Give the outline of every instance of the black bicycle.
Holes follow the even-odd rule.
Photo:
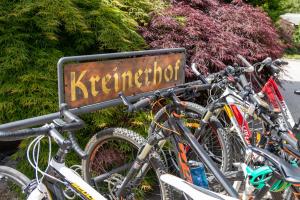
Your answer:
[[[120,95],[124,103],[130,111],[142,109],[156,102],[161,98],[167,99],[170,103],[160,111],[157,112],[152,121],[152,124],[149,129],[149,136],[146,140],[132,131],[120,128],[112,128],[101,131],[92,138],[86,148],[89,157],[83,163],[83,174],[85,179],[102,193],[106,193],[110,198],[114,199],[123,198],[127,199],[140,197],[143,198],[156,197],[162,199],[168,199],[172,198],[172,192],[169,187],[156,178],[165,173],[164,165],[158,153],[166,145],[171,145],[177,157],[177,163],[180,169],[180,175],[188,181],[192,182],[188,158],[201,160],[207,168],[220,184],[227,191],[229,195],[237,198],[238,194],[205,149],[198,141],[190,129],[185,126],[184,117],[186,104],[177,97],[178,94],[190,90],[203,90],[208,89],[210,85],[203,85],[196,82],[182,86],[178,86],[173,89],[161,92],[157,91],[155,95],[142,99],[134,104],[131,104],[124,95]],[[164,119],[162,124],[159,119],[164,109],[171,115]],[[108,156],[102,157],[98,155],[106,155]]]

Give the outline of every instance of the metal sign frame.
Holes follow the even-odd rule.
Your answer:
[[[106,59],[125,58],[132,57],[136,57],[146,55],[157,55],[173,53],[185,53],[185,48],[173,48],[171,49],[163,49],[142,51],[126,52],[118,53],[100,54],[77,56],[64,57],[60,58],[57,64],[58,88],[59,106],[64,103],[64,85],[63,68],[66,63],[74,62],[95,61]],[[26,119],[8,123],[0,125],[0,130],[15,130],[28,127],[45,124],[52,121],[52,120],[60,117],[60,112],[55,112],[57,113],[53,113],[41,116]],[[110,107],[122,104],[122,101],[119,99],[115,99],[91,105],[84,106],[79,108],[70,109],[71,112],[78,115],[91,112]],[[149,92],[128,97],[129,100],[133,102],[143,97],[151,95],[154,91]],[[184,60],[183,62],[185,67],[186,58],[184,55]],[[164,88],[160,90],[168,89],[169,88]]]

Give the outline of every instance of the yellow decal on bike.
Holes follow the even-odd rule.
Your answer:
[[[71,183],[71,186],[81,194],[89,200],[97,200],[95,199],[89,194],[84,190],[81,188],[80,187],[80,186],[75,183]]]
[[[189,122],[185,123],[185,126],[191,128],[199,128],[200,126],[200,124],[198,123],[187,123]]]
[[[230,119],[234,116],[229,106],[227,104],[226,106],[225,104],[224,109]]]
[[[261,133],[259,132],[257,132],[256,137],[256,144],[258,144],[261,140]]]

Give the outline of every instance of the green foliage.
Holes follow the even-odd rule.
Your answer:
[[[245,2],[249,3],[255,6],[259,6],[263,8],[269,15],[272,19],[273,21],[277,21],[279,18],[279,16],[285,13],[290,12],[300,12],[300,1],[298,0],[245,0]]]
[[[269,15],[272,19],[273,21],[277,21],[280,15],[284,13],[285,12],[285,8],[284,3],[285,5],[286,0],[245,0],[245,2],[249,3],[255,6],[259,6],[263,8]]]
[[[286,12],[297,13],[299,13],[300,11],[300,1],[298,0],[286,0],[284,6]]]
[[[0,107],[0,123],[8,122],[58,111],[56,64],[59,58],[63,56],[103,53],[121,51],[139,50],[147,47],[143,39],[136,31],[139,23],[147,23],[149,12],[165,5],[158,0],[142,0],[138,1],[132,0],[43,0],[2,0],[0,4]],[[120,108],[115,108],[84,116],[89,126],[79,134],[81,145],[85,144],[91,134],[100,128],[127,124],[129,116],[120,112]],[[24,141],[20,147],[21,151],[15,156],[16,160],[21,158],[20,165],[24,172],[28,172],[28,166],[24,160],[24,154],[28,141]],[[136,123],[133,128],[141,127]],[[47,144],[43,144],[44,148],[48,149]],[[70,163],[74,162],[73,156]],[[44,151],[42,156],[48,152]]]
[[[128,14],[140,24],[142,25],[146,24],[149,20],[150,18],[149,13],[154,12],[152,11],[158,12],[165,7],[166,7],[166,3],[164,1],[160,0],[145,0],[141,1],[137,0],[120,0],[121,4],[117,4],[120,9],[127,12]]]
[[[300,44],[300,28],[298,27],[299,28],[295,30],[294,36],[294,40],[296,44]]]

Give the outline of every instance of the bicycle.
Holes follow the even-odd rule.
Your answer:
[[[281,125],[281,116],[271,110],[271,112],[268,104],[261,99],[260,99],[259,95],[255,94],[245,77],[244,72],[252,72],[254,68],[246,59],[239,55],[239,57],[248,68],[233,67],[229,66],[224,70],[210,76],[210,80],[213,84],[213,88],[215,88],[219,91],[216,98],[207,106],[209,111],[205,114],[208,118],[214,114],[223,122],[224,126],[228,128],[228,133],[233,136],[231,141],[232,141],[234,151],[239,155],[243,155],[246,146],[250,144],[258,144],[263,136],[263,134],[275,128],[275,124],[283,128],[280,129],[285,129]],[[197,70],[193,64],[192,69],[202,82],[208,82]],[[271,123],[269,119],[270,114],[276,122],[277,123]],[[235,160],[240,161],[241,159],[237,157]],[[252,123],[252,130],[249,124]],[[261,125],[257,126],[257,121]],[[270,126],[268,131],[266,126]],[[295,141],[290,140],[290,142],[295,143]],[[228,126],[228,121],[230,122],[230,126]],[[275,120],[274,115],[277,119]],[[259,116],[264,114],[264,116]],[[258,137],[253,137],[254,135]],[[200,133],[202,130],[199,130]]]
[[[15,131],[7,132],[0,131],[0,140],[3,141],[19,140],[31,137],[37,137],[28,145],[27,155],[28,161],[35,170],[36,178],[31,181],[22,173],[12,168],[4,166],[0,166],[0,177],[2,181],[6,181],[2,184],[8,184],[12,183],[20,189],[15,194],[22,198],[30,200],[55,199],[71,199],[77,196],[83,199],[90,200],[94,199],[101,200],[105,200],[105,198],[86,182],[72,169],[65,166],[65,157],[72,149],[82,158],[86,157],[86,155],[80,148],[74,136],[74,131],[83,127],[84,123],[81,119],[66,109],[66,105],[61,106],[61,118],[53,120],[53,122],[37,128],[32,128]],[[49,145],[49,149],[48,166],[44,173],[38,166],[39,162],[40,141],[46,136],[48,137]],[[59,149],[53,157],[51,155],[51,140],[52,138],[59,147]],[[67,139],[59,132],[68,131],[69,138]],[[32,148],[33,158],[30,158],[30,152]],[[38,173],[42,175],[40,179]]]
[[[241,199],[246,200],[253,199],[257,200],[262,199],[270,191],[272,195],[272,199],[281,199],[282,197],[280,193],[290,188],[291,188],[292,193],[288,194],[286,199],[290,199],[292,194],[299,197],[299,190],[293,185],[298,185],[300,182],[300,168],[294,166],[280,158],[263,149],[255,147],[248,147],[246,157],[246,163],[242,163],[241,167],[245,176],[245,190],[242,192]],[[213,192],[204,188],[196,186],[187,181],[177,177],[170,174],[165,174],[160,177],[160,179],[178,191],[182,192],[189,199],[195,200],[198,199],[224,199],[229,200],[234,198],[221,194]],[[265,163],[269,163],[269,165],[260,166],[254,165],[255,161],[259,158],[263,158]],[[252,163],[253,167],[250,166]]]
[[[165,141],[170,141],[174,144],[173,147],[176,148],[178,159],[180,163],[180,168],[181,176],[192,183],[191,176],[186,158],[183,141],[184,140],[194,152],[203,162],[225,189],[232,197],[238,197],[237,193],[221,171],[219,169],[214,162],[207,154],[203,147],[198,143],[196,138],[190,130],[186,128],[180,116],[184,111],[184,103],[179,100],[176,94],[192,88],[193,89],[203,90],[209,88],[211,85],[184,85],[187,87],[182,87],[178,86],[173,89],[161,92],[157,91],[155,95],[142,99],[134,104],[131,104],[124,95],[120,95],[125,105],[127,105],[130,111],[137,110],[146,107],[160,98],[170,99],[171,103],[168,109],[172,110],[171,114],[167,120],[170,129],[163,129],[163,131],[154,131],[146,141],[142,139],[131,160],[112,167],[108,169],[102,169],[96,172],[96,173],[91,170],[95,165],[105,168],[104,162],[100,163],[92,159],[98,151],[100,154],[99,148],[103,152],[111,149],[106,141],[118,139],[122,142],[117,143],[131,142],[136,139],[137,136],[123,129],[118,128],[105,130],[100,132],[93,137],[86,147],[89,157],[86,161],[83,161],[83,173],[86,181],[92,184],[97,188],[97,184],[103,185],[105,180],[109,182],[107,179],[115,177],[116,183],[113,187],[114,197],[117,198],[127,198],[132,195],[132,189],[140,185],[144,179],[146,174],[150,168],[149,164],[151,160],[153,153],[157,156],[159,155],[155,152],[160,150],[165,143]],[[126,170],[127,170],[127,173],[120,174]],[[165,173],[165,171],[159,175],[159,176]],[[164,199],[166,195],[160,198]],[[153,119],[157,119],[155,115]],[[101,144],[106,144],[102,146]]]

